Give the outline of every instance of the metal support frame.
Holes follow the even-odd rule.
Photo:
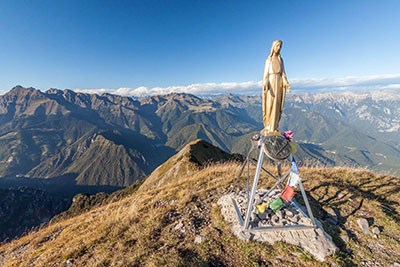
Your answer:
[[[254,177],[252,189],[250,197],[250,199],[248,199],[248,206],[245,219],[244,226],[243,224],[244,229],[248,229],[251,213],[253,209],[253,204],[257,187],[258,182],[260,174],[261,167],[263,162],[264,154],[264,146],[262,145],[260,150],[258,162],[256,169],[256,172]]]
[[[312,225],[286,225],[280,226],[258,227],[253,228],[249,227],[251,215],[256,205],[257,205],[267,196],[289,176],[290,170],[282,176],[281,169],[281,162],[277,162],[278,177],[273,176],[269,171],[262,167],[265,150],[264,144],[267,137],[265,136],[261,136],[261,146],[259,146],[259,156],[257,161],[250,158],[250,154],[255,146],[254,140],[252,146],[247,155],[247,157],[243,164],[232,191],[234,189],[246,165],[247,165],[247,208],[245,218],[243,219],[238,206],[235,200],[231,198],[240,223],[244,230],[249,232],[258,231],[285,230],[293,230],[312,229],[317,227],[317,226],[300,177],[299,185],[302,196],[305,203],[308,215],[292,200],[290,202],[302,215],[311,219]],[[261,170],[262,170],[269,176],[276,180],[276,182],[267,192],[262,194],[259,202],[254,203],[255,196],[257,193],[257,188]],[[251,192],[250,191],[250,180],[249,169],[250,163],[256,164],[256,170],[253,181]]]

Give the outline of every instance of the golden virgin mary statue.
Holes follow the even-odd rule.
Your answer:
[[[283,109],[286,92],[287,89],[290,93],[290,86],[285,73],[283,61],[281,57],[280,52],[282,45],[282,40],[275,40],[272,45],[270,53],[266,60],[263,75],[262,84],[263,92],[262,97],[263,119],[264,128],[261,132],[264,136],[281,135],[282,133],[278,131],[279,123]]]

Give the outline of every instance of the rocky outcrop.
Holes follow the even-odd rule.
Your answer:
[[[215,146],[201,139],[194,140],[188,144],[175,155],[151,173],[145,180],[142,187],[143,189],[147,189],[156,187],[171,181],[176,178],[182,176],[198,171],[198,167],[203,167],[208,164],[225,162],[231,160],[242,160],[242,156],[238,154],[230,154]]]

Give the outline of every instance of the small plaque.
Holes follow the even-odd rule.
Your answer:
[[[265,144],[265,151],[268,157],[269,157],[274,160],[283,160],[287,159],[290,155],[291,153],[291,149],[289,141],[284,137],[282,136],[269,136],[266,140],[264,144]]]

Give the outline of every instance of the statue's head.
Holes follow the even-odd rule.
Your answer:
[[[270,54],[271,57],[274,54],[278,54],[279,56],[282,45],[282,41],[280,40],[275,40],[272,44]]]

